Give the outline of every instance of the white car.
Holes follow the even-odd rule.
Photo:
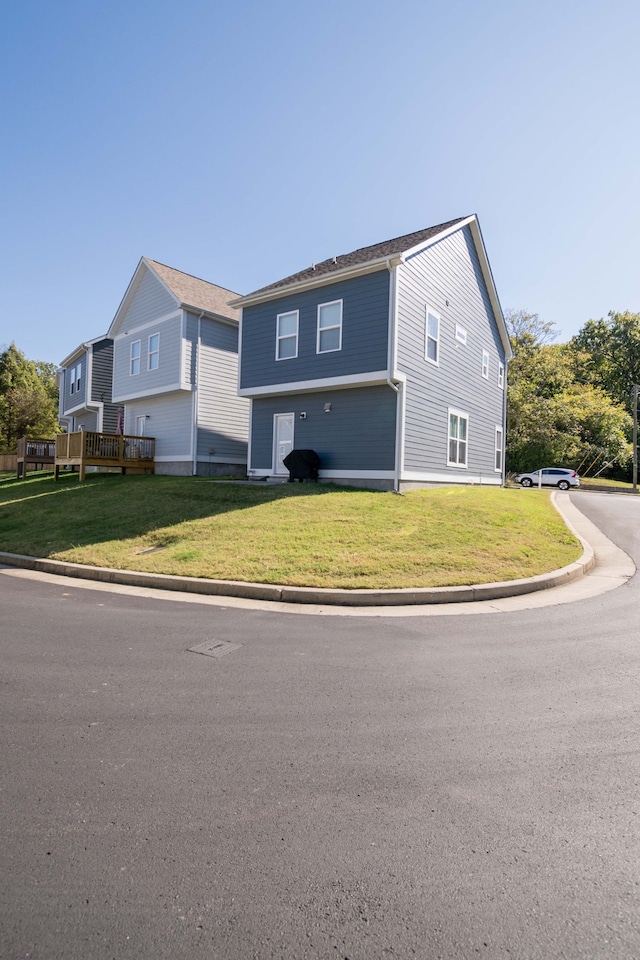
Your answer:
[[[529,473],[518,474],[514,480],[519,483],[524,487],[538,486],[540,483],[540,472],[542,486],[556,486],[562,490],[567,490],[572,487],[576,488],[580,486],[579,477],[575,470],[551,467]]]

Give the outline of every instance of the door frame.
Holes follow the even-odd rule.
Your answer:
[[[288,472],[285,467],[282,472],[278,472],[278,422],[281,420],[289,420],[291,424],[292,450],[294,447],[295,423],[295,415],[292,411],[288,413],[277,413],[273,415],[273,448],[272,471],[274,476],[287,476]]]

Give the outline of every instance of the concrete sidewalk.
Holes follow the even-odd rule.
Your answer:
[[[502,601],[553,590],[579,583],[581,597],[594,595],[616,588],[635,574],[635,563],[610,541],[573,505],[568,493],[554,493],[552,499],[567,525],[583,544],[583,552],[578,561],[556,571],[525,579],[468,586],[387,590],[354,590],[310,588],[203,579],[111,569],[4,553],[0,553],[0,563],[45,574],[75,578],[94,584],[140,588],[144,591],[171,591],[192,598],[233,598],[283,607],[304,605],[314,609],[335,608],[377,609],[378,613],[407,612],[407,608],[455,605],[460,612],[469,612],[469,605],[479,605],[485,609],[488,601]],[[550,602],[565,602],[554,598],[548,597]]]

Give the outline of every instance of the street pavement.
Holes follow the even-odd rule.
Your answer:
[[[241,600],[165,597],[159,592],[80,584],[72,580],[0,568],[0,639],[3,735],[0,750],[0,958],[177,960],[451,958],[640,958],[640,764],[638,746],[638,577],[617,579],[613,590],[559,587],[510,606],[453,604],[447,611],[313,611]],[[640,503],[636,498],[579,493],[569,500],[637,564]],[[607,577],[596,565],[593,584]]]

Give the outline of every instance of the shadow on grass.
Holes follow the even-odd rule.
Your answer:
[[[187,521],[213,517],[234,511],[252,509],[263,504],[285,499],[323,496],[331,492],[362,493],[355,488],[316,484],[241,484],[195,477],[177,477],[160,475],[123,477],[115,474],[88,474],[84,483],[79,483],[77,474],[64,474],[54,483],[53,475],[40,472],[25,479],[0,479],[0,551],[47,557],[65,550],[112,541],[142,537]],[[180,538],[165,534],[160,544],[167,545]]]

